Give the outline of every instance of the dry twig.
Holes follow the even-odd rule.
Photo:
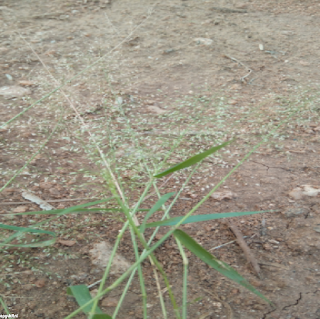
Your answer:
[[[248,246],[244,240],[242,234],[238,228],[233,222],[229,221],[228,224],[229,227],[232,231],[236,237],[239,245],[242,249],[247,259],[251,264],[258,277],[261,278],[260,273],[260,268],[257,261],[251,252],[250,248]]]
[[[228,58],[244,67],[247,69],[248,73],[244,76],[240,78],[241,82],[245,82],[245,79],[253,72],[252,69],[251,69],[243,63],[237,59],[233,57],[226,55],[223,56],[227,58]]]

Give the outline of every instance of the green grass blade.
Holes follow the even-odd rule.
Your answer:
[[[57,215],[52,218],[56,218],[56,216],[68,214],[77,212],[82,211],[84,207],[86,207],[96,205],[110,200],[114,198],[115,197],[111,197],[106,199],[83,204],[70,207],[66,209],[54,210],[48,211],[28,212],[24,213],[8,214],[6,215],[25,215],[48,214],[52,214]],[[21,236],[24,232],[19,229],[19,231],[5,239],[1,245],[3,246],[10,242],[15,238]],[[35,226],[41,224],[42,224],[47,221],[43,221],[33,226]],[[45,241],[45,245],[49,245],[51,243],[47,241],[46,243]],[[15,228],[11,228],[12,231]]]
[[[162,177],[179,170],[186,168],[195,164],[201,161],[215,152],[229,144],[234,140],[232,140],[211,148],[188,159],[158,174],[154,175],[154,177],[158,178]]]
[[[30,212],[18,213],[6,214],[9,215],[42,215],[59,214],[63,215],[66,214],[82,212],[106,211],[122,211],[119,209],[111,209],[101,208],[85,209],[85,207],[92,206],[107,202],[108,201],[112,199],[114,199],[114,197],[110,197],[110,198],[105,199],[74,206],[68,208],[60,209],[45,211],[36,211]]]
[[[22,227],[8,225],[2,224],[0,224],[0,228],[10,230],[14,230],[22,232],[26,232],[43,234],[47,234],[55,236],[55,234],[54,232],[42,230],[38,229]]]
[[[250,215],[269,212],[274,212],[274,210],[267,210],[265,211],[241,212],[219,213],[214,214],[198,215],[188,217],[185,221],[184,221],[180,224],[185,224],[199,222],[217,219],[235,217]],[[163,221],[159,221],[146,224],[145,227],[146,228],[156,227],[161,226],[174,226],[180,222],[180,220],[184,218],[184,216],[179,216],[181,217],[176,217],[168,219]]]
[[[86,209],[76,208],[78,209],[66,211],[66,209],[59,209],[47,211],[38,211],[19,213],[13,213],[5,214],[6,216],[17,215],[52,215],[59,214],[64,215],[74,213],[97,213],[106,211],[115,212],[119,212],[123,210],[114,208],[107,209],[105,208],[98,208]]]
[[[53,245],[56,241],[56,239],[53,239],[49,240],[38,242],[27,244],[15,244],[17,245],[11,244],[4,244],[0,243],[0,246],[11,247],[20,247],[18,248],[25,247],[33,248],[38,247],[44,247]]]
[[[2,305],[3,309],[6,313],[8,315],[10,315],[10,312],[7,306],[1,297],[0,295],[0,304]],[[9,316],[6,318],[11,318]]]
[[[166,201],[176,193],[172,192],[170,193],[168,193],[162,196],[156,203],[149,211],[146,215],[144,219],[142,225],[141,223],[140,230],[142,234],[145,230],[145,225],[147,220],[158,210],[159,210]]]
[[[85,285],[78,285],[74,286],[71,286],[67,288],[67,294],[73,296],[76,300],[80,307],[84,305],[93,299],[90,294],[88,287]],[[103,313],[99,307],[96,307],[96,309],[95,314],[90,318],[95,319],[112,319],[112,317],[108,315]],[[83,310],[86,314],[90,314],[90,312],[92,307],[93,306],[89,305],[85,307],[84,306]]]
[[[4,243],[0,243],[0,246],[21,247],[42,247],[51,245],[55,243],[56,239],[56,235],[54,232],[31,228],[22,227],[0,224],[0,229],[13,230],[18,231],[18,234],[27,233],[45,234],[50,235],[54,237],[53,239],[40,242],[25,244],[21,244],[13,245]]]
[[[223,275],[227,277],[233,281],[236,282],[244,287],[258,296],[262,299],[269,303],[272,303],[267,298],[258,291],[247,281],[237,272],[230,266],[222,261],[221,261],[211,254],[200,245],[191,237],[181,230],[175,230],[173,234],[177,238],[179,239],[184,246],[200,259]]]

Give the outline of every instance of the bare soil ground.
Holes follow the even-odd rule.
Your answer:
[[[319,48],[320,4],[314,0],[227,1],[166,0],[162,1],[96,0],[10,1],[2,0],[0,8],[0,114],[2,125],[66,81],[75,77],[71,82],[0,129],[0,151],[1,187],[7,185],[0,194],[0,221],[4,224],[28,226],[46,219],[42,216],[11,216],[10,212],[38,211],[40,207],[22,198],[21,192],[27,189],[58,208],[63,208],[108,196],[101,164],[70,103],[76,108],[113,165],[118,164],[118,172],[130,201],[136,202],[144,186],[146,173],[139,165],[142,158],[159,163],[185,130],[182,141],[168,161],[173,164],[201,150],[236,136],[237,140],[231,147],[204,163],[173,208],[171,216],[181,216],[200,200],[212,186],[217,184],[261,138],[268,136],[268,140],[224,183],[219,192],[230,190],[233,195],[221,200],[210,199],[196,214],[274,209],[276,212],[234,219],[261,267],[261,279],[256,276],[238,245],[234,243],[210,251],[235,268],[275,304],[273,308],[218,274],[190,254],[189,303],[189,318],[320,319],[320,233],[319,158],[320,150],[319,97]],[[91,284],[102,277],[103,271],[92,264],[88,253],[93,244],[104,240],[113,244],[122,224],[118,214],[70,215],[53,220],[43,226],[59,235],[58,243],[48,248],[8,248],[1,253],[0,294],[12,312],[23,318],[63,318],[78,307],[73,299],[65,296],[68,285]],[[224,220],[181,226],[208,250],[235,239]],[[179,299],[182,282],[182,261],[173,238],[156,251],[156,255],[169,275],[172,287]],[[132,285],[117,318],[142,318],[140,286],[137,279]],[[150,318],[162,318],[151,266],[144,262]],[[102,309],[111,315],[123,288],[119,286],[100,302]],[[120,253],[132,263],[135,257],[130,245],[130,233],[122,239]],[[162,189],[161,193],[177,190],[183,181],[183,174],[171,179]],[[7,183],[30,158],[29,163],[12,182]],[[150,207],[157,199],[151,196],[142,206]],[[313,194],[303,193],[305,185],[312,185]],[[107,282],[111,284],[117,276],[113,274]],[[172,318],[168,296],[164,294]],[[131,141],[133,135],[140,148]]]

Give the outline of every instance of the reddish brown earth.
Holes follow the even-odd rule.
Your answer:
[[[39,206],[24,199],[21,194],[24,189],[30,191],[59,209],[110,196],[103,177],[102,167],[87,134],[81,132],[81,124],[70,104],[76,108],[84,122],[95,135],[112,166],[119,164],[119,173],[131,205],[137,202],[146,181],[146,171],[138,165],[142,159],[131,137],[135,137],[148,161],[158,163],[177,140],[181,130],[188,130],[181,143],[167,163],[174,164],[199,151],[236,136],[237,140],[218,156],[207,159],[193,177],[172,210],[170,216],[180,216],[186,213],[215,185],[264,137],[269,137],[224,183],[216,192],[231,191],[233,196],[220,200],[210,199],[195,213],[203,214],[243,211],[275,210],[268,213],[232,219],[244,236],[261,268],[261,278],[256,276],[239,246],[235,242],[217,249],[211,249],[235,239],[226,222],[221,220],[181,226],[185,231],[220,259],[231,265],[254,286],[275,304],[273,308],[239,286],[221,276],[189,253],[188,318],[299,319],[320,319],[320,195],[292,193],[294,189],[310,185],[316,190],[320,188],[319,175],[320,132],[319,115],[319,46],[320,4],[316,1],[227,1],[130,1],[126,0],[82,1],[28,1],[2,0],[0,8],[0,125],[4,124],[65,81],[77,76],[62,89],[29,109],[15,120],[0,128],[0,166],[1,172],[0,223],[25,227],[48,219],[47,215],[12,216],[7,213],[40,210]],[[122,226],[120,213],[85,215],[71,214],[48,222],[41,228],[58,233],[58,241],[52,247],[18,249],[10,246],[1,252],[1,279],[0,293],[11,312],[22,318],[63,318],[77,308],[74,299],[66,295],[67,286],[81,284],[90,285],[102,277],[103,271],[92,264],[89,252],[94,243],[106,241],[113,245]],[[181,305],[182,261],[175,241],[171,237],[154,253],[168,274],[177,301]],[[131,286],[117,318],[143,318],[139,282],[137,277]],[[151,265],[146,260],[143,265],[148,295],[148,313],[151,318],[163,318]],[[101,300],[100,307],[107,313],[112,314],[119,299],[124,283]],[[135,262],[129,231],[122,240],[119,252],[130,262]],[[161,190],[161,194],[177,190],[186,177],[182,173],[169,180]],[[155,203],[156,196],[152,196],[141,205],[147,209]],[[169,318],[173,318],[168,294],[164,293]],[[10,179],[30,159],[30,163],[9,183]],[[1,90],[8,86],[14,91],[11,95]],[[158,212],[150,220],[157,221],[162,215]],[[117,278],[116,274],[107,279],[109,285]],[[1,232],[1,238],[7,238],[11,232]],[[168,230],[161,228],[156,240]],[[127,128],[125,119],[130,119],[131,131]],[[100,60],[80,75],[86,67]],[[117,106],[123,102],[124,113]],[[40,153],[35,152],[47,141]],[[28,242],[38,237],[28,236]],[[146,238],[152,234],[148,228]]]

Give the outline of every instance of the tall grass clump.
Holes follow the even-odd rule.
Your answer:
[[[138,275],[141,293],[141,306],[143,310],[143,318],[147,318],[151,315],[148,311],[148,298],[143,270],[144,261],[148,259],[154,270],[154,275],[163,317],[187,318],[189,306],[191,307],[188,296],[188,276],[189,266],[188,259],[185,249],[189,251],[212,268],[220,273],[258,296],[267,303],[271,302],[258,291],[244,278],[231,267],[211,254],[194,239],[178,227],[184,224],[202,222],[215,219],[233,217],[263,213],[263,211],[226,213],[203,215],[194,215],[198,209],[226,180],[237,169],[264,143],[275,136],[283,124],[292,125],[292,118],[302,108],[308,109],[311,99],[309,98],[304,101],[300,100],[300,106],[293,109],[287,117],[272,127],[268,134],[262,136],[259,141],[202,199],[183,216],[171,217],[170,214],[175,204],[200,166],[212,156],[217,156],[218,151],[227,150],[232,146],[237,148],[241,147],[239,139],[232,139],[201,150],[189,156],[179,151],[184,138],[187,134],[188,130],[183,131],[171,142],[165,145],[166,151],[153,161],[145,153],[139,136],[123,110],[125,106],[122,102],[118,103],[118,111],[122,116],[126,129],[126,134],[131,137],[131,143],[134,147],[135,153],[141,154],[131,163],[131,167],[140,166],[139,171],[144,172],[143,181],[140,185],[144,185],[139,198],[132,201],[130,194],[125,187],[125,182],[120,175],[122,162],[117,161],[115,151],[120,145],[113,144],[110,136],[110,147],[105,151],[101,149],[102,144],[92,132],[81,116],[78,116],[81,127],[81,132],[88,132],[88,143],[84,145],[89,155],[96,159],[99,169],[97,177],[103,179],[110,196],[84,204],[62,209],[11,214],[18,216],[28,215],[41,216],[51,215],[50,219],[45,219],[39,222],[30,222],[30,226],[26,227],[4,224],[0,224],[0,228],[7,233],[14,232],[6,237],[0,242],[3,248],[14,246],[21,247],[45,247],[55,244],[57,233],[51,230],[46,230],[43,226],[63,216],[84,213],[88,214],[99,213],[112,215],[116,211],[123,221],[122,227],[115,241],[110,259],[99,284],[98,291],[94,298],[90,294],[91,286],[82,285],[72,286],[68,288],[67,294],[72,295],[78,303],[79,308],[64,318],[71,318],[82,312],[86,313],[89,318],[116,318],[122,306],[123,301],[136,275]],[[179,305],[177,296],[173,293],[168,275],[154,254],[161,245],[171,237],[176,241],[183,263],[183,268],[181,276],[183,283]],[[116,255],[121,240],[126,232],[130,232],[132,250],[135,256],[135,261],[128,270],[113,282],[109,284],[111,266]],[[123,292],[115,309],[112,314],[104,314],[98,305],[100,298],[119,286],[124,285]],[[171,178],[179,176],[179,188],[174,192],[164,193],[161,187]],[[28,233],[37,234],[41,240],[32,243],[12,244],[13,240],[21,238]],[[155,204],[147,209],[142,209],[142,203],[150,196],[150,192],[157,195],[158,199]],[[173,311],[173,315],[164,300],[161,291],[161,281],[166,285]],[[162,210],[162,216],[158,221],[148,222],[154,213]],[[166,233],[155,242],[160,227],[166,227]],[[50,139],[57,126],[55,126],[53,131],[35,154],[39,153]],[[20,169],[1,189],[5,189],[21,171]],[[140,224],[136,215],[144,211],[143,219]],[[151,235],[147,235],[146,229],[154,230]],[[5,311],[10,312],[1,298]],[[172,162],[171,158],[174,158],[175,165],[167,164]],[[33,159],[34,155],[26,163],[23,168]],[[143,251],[139,250],[142,245]],[[76,109],[73,110],[79,115]]]
[[[287,137],[289,130],[294,130],[297,123],[302,125],[312,117],[318,96],[304,98],[303,93],[293,102],[276,97],[278,104],[272,117],[263,113],[263,107],[252,110],[245,108],[237,115],[231,105],[226,105],[224,96],[215,96],[187,97],[172,104],[166,113],[158,117],[146,119],[139,111],[139,106],[132,106],[114,94],[112,99],[104,101],[102,116],[93,123],[85,120],[64,91],[66,85],[102,60],[100,59],[73,78],[61,84],[57,83],[56,88],[15,116],[0,127],[7,127],[24,114],[53,94],[60,91],[69,104],[77,119],[73,124],[65,123],[65,128],[80,140],[87,156],[96,163],[95,177],[107,190],[108,195],[97,200],[63,209],[10,214],[14,216],[51,216],[38,222],[31,220],[26,228],[10,224],[0,224],[0,228],[4,234],[0,244],[3,249],[10,247],[47,247],[55,244],[58,234],[54,229],[45,229],[49,223],[70,214],[103,214],[113,216],[115,211],[123,223],[113,247],[112,253],[99,284],[98,292],[93,298],[89,290],[95,285],[78,285],[68,287],[66,294],[73,296],[79,307],[64,318],[72,318],[82,312],[92,319],[117,318],[125,297],[136,275],[139,279],[143,318],[152,317],[148,309],[148,297],[143,269],[147,259],[152,266],[163,318],[187,318],[190,301],[188,290],[189,261],[186,253],[186,249],[216,271],[269,303],[269,299],[256,290],[251,284],[229,265],[214,256],[183,230],[179,226],[189,223],[199,223],[211,220],[263,213],[265,211],[223,213],[204,215],[194,214],[226,180],[236,170],[264,143],[270,139],[279,143]],[[239,159],[237,164],[194,206],[182,216],[172,217],[171,214],[183,191],[187,189],[194,174],[205,165],[208,160],[221,159],[221,151],[225,150],[231,156],[230,146],[246,151],[246,155]],[[179,297],[174,294],[168,275],[156,257],[157,249],[170,237],[176,241],[183,264],[181,276],[183,282]],[[114,281],[110,283],[110,271],[121,241],[126,233],[130,234],[132,250],[136,261]],[[47,145],[62,124],[61,116],[43,142],[22,167],[1,186],[0,192],[7,188]],[[123,287],[122,294],[113,313],[105,314],[99,307],[99,299],[121,285]],[[141,188],[138,198],[131,194],[121,173],[132,170],[137,174],[133,177]],[[176,191],[167,193],[162,190],[170,178],[175,178],[178,182]],[[35,234],[39,240],[29,243],[16,243],[27,234]],[[141,206],[151,194],[157,196],[157,201],[146,209]],[[163,297],[161,283],[167,289],[171,305],[169,309]],[[150,221],[159,210],[163,216],[156,221]],[[294,117],[302,109],[305,121]],[[163,236],[156,240],[160,227],[166,230]],[[0,301],[6,313],[11,313],[1,297]],[[137,213],[144,214],[142,222],[138,220]],[[160,141],[159,137],[164,137],[167,141]],[[120,134],[117,124],[122,125]],[[254,139],[255,146],[251,146]],[[122,43],[130,37],[131,33]]]

